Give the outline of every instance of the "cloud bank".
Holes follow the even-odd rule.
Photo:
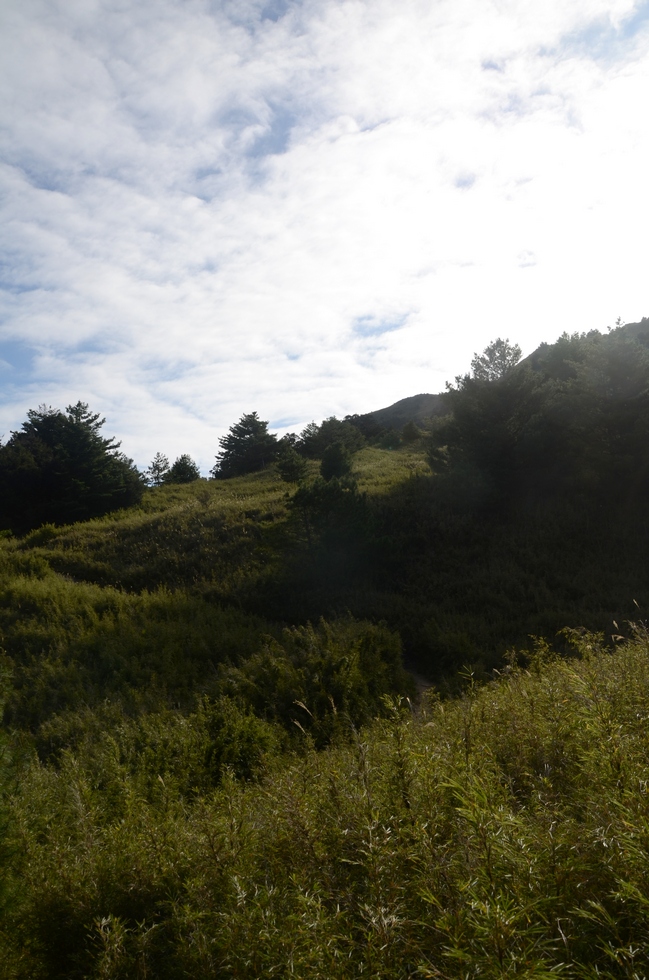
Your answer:
[[[0,373],[3,382],[0,433],[18,427],[29,407],[85,400],[109,417],[108,427],[142,466],[160,449],[172,457],[187,451],[209,469],[221,434],[244,412],[255,410],[281,429],[299,428],[312,418],[371,410],[420,391],[437,391],[495,336],[507,336],[528,351],[566,330],[583,330],[649,314],[642,235],[647,219],[646,168],[649,146],[645,107],[649,102],[649,4],[623,0],[548,0],[544,5],[518,0],[145,0],[5,0],[0,27],[1,114]]]

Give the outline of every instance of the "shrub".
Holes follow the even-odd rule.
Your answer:
[[[328,446],[323,453],[320,469],[321,476],[327,481],[333,478],[340,478],[348,476],[351,471],[351,460],[349,452],[342,442],[337,441]]]
[[[283,481],[290,483],[300,483],[305,477],[308,469],[306,460],[295,449],[291,444],[284,443],[277,461],[277,469]]]

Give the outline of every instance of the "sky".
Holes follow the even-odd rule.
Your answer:
[[[545,340],[649,316],[647,260],[649,127],[649,2],[629,0],[243,0],[2,0],[0,24],[0,436],[20,427],[28,409],[44,404],[62,408],[81,399],[107,418],[104,433],[122,439],[122,449],[144,468],[159,450],[171,459],[188,452],[208,474],[222,436],[244,413],[255,411],[277,432],[299,431],[308,421],[376,410],[415,393],[441,391],[493,338],[505,337],[529,353]]]

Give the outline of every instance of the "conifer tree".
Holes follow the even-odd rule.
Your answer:
[[[305,478],[307,471],[307,463],[305,458],[299,454],[291,444],[286,442],[282,441],[281,452],[278,458],[277,467],[282,480],[289,483],[298,483]]]
[[[139,502],[144,488],[144,480],[131,460],[118,450],[120,445],[114,438],[106,439],[99,433],[106,420],[91,412],[86,403],[80,402],[63,412],[44,405],[27,413],[27,420],[0,450],[0,510],[2,526],[20,532],[48,523],[64,524],[99,516],[110,511]]]
[[[164,483],[189,483],[194,481],[200,479],[200,472],[197,465],[191,457],[187,454],[183,454],[175,460],[175,461],[164,477]]]
[[[219,439],[220,451],[217,455],[211,474],[215,479],[232,477],[263,469],[277,457],[279,450],[276,435],[268,432],[268,422],[261,420],[256,412],[243,415],[239,422],[234,424],[226,435]]]
[[[146,471],[147,482],[153,486],[159,486],[164,482],[170,468],[169,459],[162,453],[158,451]]]

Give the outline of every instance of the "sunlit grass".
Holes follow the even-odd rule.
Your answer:
[[[323,752],[314,752],[305,734],[302,753],[280,754],[275,730],[230,703],[205,704],[187,718],[171,713],[128,720],[113,705],[48,728],[54,745],[75,729],[75,750],[59,753],[51,764],[29,763],[10,802],[12,861],[4,870],[9,892],[0,939],[4,976],[11,980],[44,977],[224,977],[299,976],[305,980],[424,977],[457,980],[521,978],[528,980],[642,980],[646,976],[648,827],[646,793],[649,691],[649,646],[642,630],[610,654],[595,636],[576,636],[577,656],[564,660],[541,644],[526,669],[511,665],[499,679],[480,688],[469,681],[462,697],[444,703],[431,696],[420,715],[393,699],[387,716]]]
[[[280,480],[274,466],[264,471],[223,481],[202,480],[186,485],[168,485],[148,490],[140,506],[67,527],[42,526],[21,538],[0,539],[0,630],[15,682],[8,709],[13,722],[31,727],[80,700],[93,705],[109,692],[131,701],[189,703],[197,691],[213,689],[216,666],[224,662],[238,663],[260,646],[260,636],[279,632],[284,614],[273,599],[286,562],[285,553],[303,548],[301,524],[291,512],[290,497],[296,488]],[[416,455],[367,450],[358,456],[359,476],[370,493],[377,493],[405,478],[417,464]],[[319,462],[309,461],[309,479],[318,475]],[[152,690],[151,698],[135,693],[138,688]],[[270,595],[261,608],[258,601],[264,590]]]
[[[403,481],[419,475],[426,476],[430,475],[430,469],[421,448],[402,447],[396,450],[386,450],[373,447],[366,447],[353,456],[353,475],[357,479],[360,490],[372,494],[385,494]]]

